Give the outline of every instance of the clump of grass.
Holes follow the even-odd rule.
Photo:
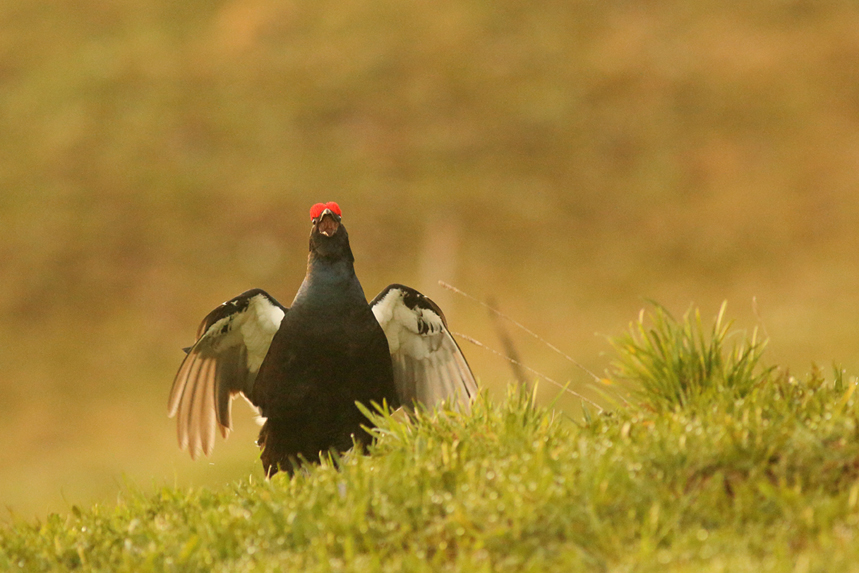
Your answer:
[[[631,324],[628,332],[610,340],[618,355],[612,363],[612,377],[631,383],[649,406],[659,409],[668,409],[689,404],[714,395],[727,393],[735,397],[744,396],[769,375],[769,371],[761,366],[761,358],[766,344],[766,340],[758,340],[756,328],[749,339],[743,337],[741,332],[731,332],[732,321],[724,319],[727,304],[723,302],[710,331],[704,328],[699,308],[689,309],[678,321],[662,306],[654,303],[652,312],[642,310],[637,320]]]
[[[132,490],[114,507],[73,508],[69,516],[52,515],[43,523],[18,523],[0,532],[0,570],[145,572],[370,571],[654,571],[661,573],[723,571],[857,571],[859,552],[859,403],[854,397],[857,381],[837,369],[830,380],[816,367],[803,379],[756,365],[760,354],[742,358],[754,342],[737,340],[730,355],[720,356],[727,333],[719,316],[714,338],[701,338],[700,317],[692,312],[694,320],[678,323],[665,316],[647,340],[660,340],[663,355],[704,361],[703,352],[716,366],[692,368],[678,358],[664,359],[663,372],[676,379],[696,375],[696,385],[727,389],[704,402],[664,402],[664,407],[628,407],[593,415],[578,423],[536,404],[533,391],[513,387],[505,398],[494,401],[482,394],[469,413],[419,411],[409,420],[384,411],[374,415],[376,440],[367,455],[347,455],[310,468],[291,479],[281,473],[270,481],[242,481],[217,490],[164,488],[153,494]],[[693,350],[670,346],[694,340]]]

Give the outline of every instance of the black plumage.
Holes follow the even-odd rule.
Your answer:
[[[446,328],[446,322],[438,306],[412,288],[391,284],[369,305],[354,270],[354,259],[337,204],[317,204],[311,209],[312,227],[306,277],[288,309],[257,288],[222,304],[205,318],[199,329],[197,342],[191,347],[176,376],[170,398],[170,414],[176,416],[180,446],[194,456],[201,450],[208,455],[213,447],[216,427],[226,436],[230,427],[230,398],[240,394],[249,399],[265,420],[258,439],[267,476],[281,469],[292,473],[302,460],[317,462],[322,452],[349,450],[354,441],[363,446],[370,439],[363,427],[370,423],[354,403],[385,402],[393,407],[417,402],[432,406],[446,400],[467,409],[477,387],[467,363]]]
[[[319,452],[331,449],[344,451],[352,447],[352,436],[365,443],[368,437],[361,426],[369,423],[355,405],[356,401],[364,403],[385,401],[394,407],[399,406],[386,337],[369,306],[353,267],[353,257],[345,227],[333,221],[336,214],[322,215],[331,219],[337,230],[329,237],[320,231],[323,221],[313,227],[306,277],[272,341],[268,356],[272,358],[264,361],[253,389],[252,400],[267,419],[260,433],[260,444],[263,448],[262,461],[267,470],[299,455],[311,461],[318,461]]]

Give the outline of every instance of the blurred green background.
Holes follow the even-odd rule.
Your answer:
[[[287,305],[303,277],[312,202],[335,200],[343,207],[362,281],[369,298],[390,282],[404,282],[438,299],[454,329],[500,347],[485,308],[436,286],[440,278],[504,310],[600,374],[608,365],[611,350],[604,335],[619,334],[650,297],[679,315],[694,302],[709,320],[724,298],[741,328],[762,327],[771,338],[768,360],[801,372],[836,359],[852,372],[859,370],[859,267],[859,5],[849,0],[676,1],[501,0],[415,1],[132,0],[58,2],[9,0],[0,3],[0,462],[0,503],[26,519],[94,501],[112,502],[127,480],[146,488],[166,484],[213,484],[260,474],[251,415],[239,416],[237,431],[207,460],[192,462],[176,447],[174,421],[166,419],[166,400],[173,376],[200,320],[216,305],[250,287],[263,287]],[[525,363],[584,392],[587,376],[537,341],[512,331]],[[497,389],[513,379],[506,362],[464,341],[462,345],[483,384]],[[557,391],[544,383],[541,396],[548,402]]]

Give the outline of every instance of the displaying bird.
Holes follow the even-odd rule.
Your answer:
[[[461,351],[449,332],[442,309],[418,291],[399,284],[389,285],[369,304],[353,268],[354,259],[339,205],[333,202],[315,204],[310,211],[312,224],[306,275],[289,309],[261,289],[251,289],[217,307],[202,322],[174,380],[169,400],[169,414],[176,417],[179,445],[195,458],[199,453],[211,454],[217,428],[225,439],[231,428],[231,399],[241,395],[251,403],[265,420],[258,438],[264,470],[269,477],[281,469],[291,474],[305,461],[318,462],[322,453],[347,451],[356,442],[363,448],[371,438],[362,426],[371,424],[354,403],[386,402],[392,408],[421,404],[431,407],[444,401],[466,411],[477,391],[476,381]]]

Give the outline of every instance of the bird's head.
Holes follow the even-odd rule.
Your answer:
[[[309,211],[312,223],[312,228],[310,238],[310,248],[311,252],[323,257],[330,258],[341,256],[347,256],[351,261],[352,257],[348,237],[345,227],[341,223],[342,213],[338,204],[334,202],[314,204]]]
[[[331,237],[336,234],[340,226],[341,216],[342,212],[338,204],[334,202],[318,203],[312,206],[310,210],[310,215],[313,226],[313,233],[317,232],[327,237]]]

